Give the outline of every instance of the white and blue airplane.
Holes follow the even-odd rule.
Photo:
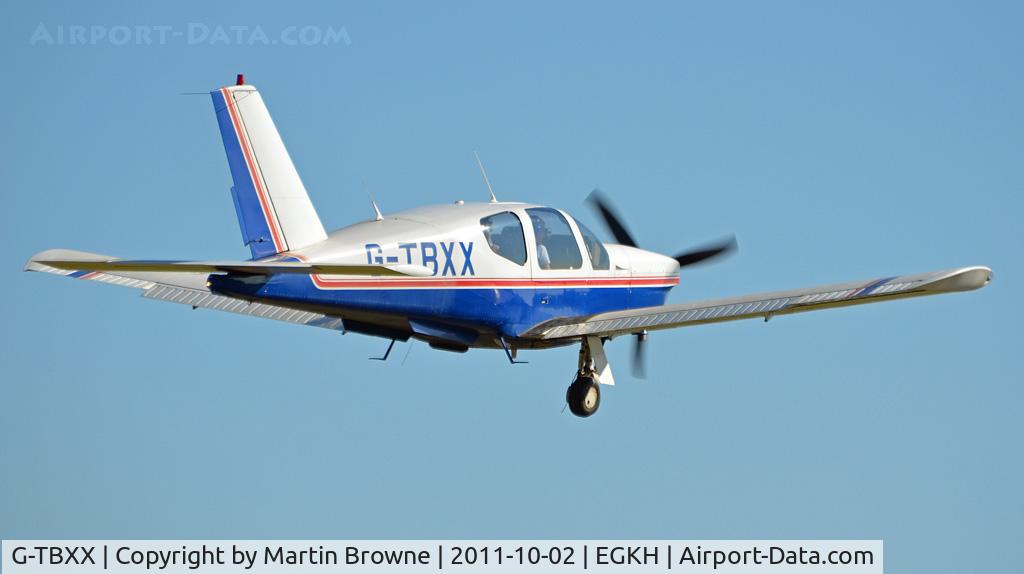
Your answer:
[[[242,261],[178,261],[128,260],[59,248],[34,255],[24,268],[140,289],[146,298],[391,339],[382,359],[387,359],[396,341],[423,340],[436,349],[464,352],[471,348],[502,349],[513,364],[520,350],[580,345],[576,375],[565,396],[571,412],[585,418],[600,406],[600,386],[615,384],[603,345],[617,336],[636,337],[636,367],[642,365],[642,345],[649,331],[741,319],[759,318],[909,297],[973,290],[989,284],[993,272],[983,265],[914,275],[891,276],[810,288],[666,306],[668,292],[679,283],[680,268],[726,254],[736,247],[733,239],[671,257],[640,249],[602,195],[590,195],[617,242],[603,244],[592,231],[563,210],[531,204],[498,201],[491,190],[490,201],[422,207],[385,215],[373,204],[374,217],[327,234],[258,91],[239,76],[236,84],[210,92],[233,181],[231,192],[243,238],[252,258]]]

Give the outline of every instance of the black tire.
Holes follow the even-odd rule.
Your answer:
[[[570,410],[574,415],[584,418],[591,416],[597,411],[600,405],[600,386],[590,377],[579,377],[568,388],[566,394],[566,400]]]

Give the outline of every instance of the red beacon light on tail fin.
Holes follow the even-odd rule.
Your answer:
[[[237,86],[241,86],[245,84],[245,81],[244,74],[237,74],[236,80],[236,84]]]

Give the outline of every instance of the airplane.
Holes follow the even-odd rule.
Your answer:
[[[384,215],[372,200],[373,217],[327,234],[258,90],[238,75],[236,83],[210,92],[233,183],[231,194],[244,243],[252,258],[238,261],[128,260],[79,251],[55,249],[35,254],[24,269],[140,289],[144,298],[391,339],[381,360],[387,360],[396,341],[420,340],[439,350],[465,352],[471,348],[500,349],[514,365],[519,351],[579,345],[577,370],[565,396],[571,413],[587,418],[599,410],[602,385],[615,385],[603,344],[620,336],[635,338],[634,367],[642,377],[643,346],[650,331],[751,318],[768,320],[775,316],[911,297],[981,289],[993,279],[991,268],[974,266],[920,274],[888,276],[824,286],[680,304],[665,304],[670,290],[679,284],[680,269],[728,254],[737,248],[734,237],[672,256],[641,249],[607,199],[597,191],[588,197],[616,240],[608,244],[564,210],[534,204],[497,201],[483,166],[479,164],[491,200],[420,207]]]

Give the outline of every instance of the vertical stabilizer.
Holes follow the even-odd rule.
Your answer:
[[[286,251],[299,249],[326,239],[326,234],[301,180],[267,109],[258,91],[252,86],[243,84],[240,76],[238,85],[222,88],[211,93],[234,185],[231,191],[244,242],[250,247],[254,259]]]

